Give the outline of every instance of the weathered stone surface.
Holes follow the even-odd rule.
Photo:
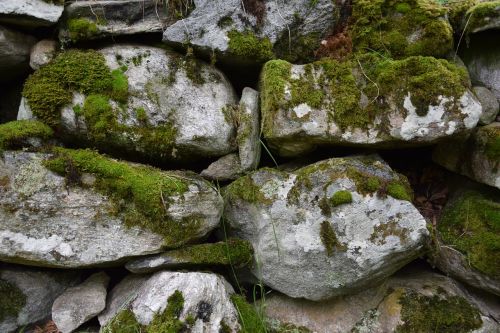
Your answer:
[[[409,273],[399,273],[377,288],[367,290],[358,294],[336,298],[328,301],[316,302],[290,298],[286,296],[278,294],[266,297],[266,314],[269,319],[304,327],[314,332],[321,333],[368,332],[376,333],[397,332],[497,332],[500,328],[497,322],[490,318],[489,308],[451,279],[435,273],[414,270]]]
[[[48,39],[44,39],[36,43],[32,48],[30,54],[30,60],[29,64],[32,69],[36,70],[45,65],[49,63],[55,56],[57,49],[57,42],[53,40]]]
[[[247,87],[243,89],[243,90],[240,102],[240,109],[237,134],[238,148],[241,167],[243,171],[255,170],[258,166],[260,161],[261,148],[260,137],[260,119],[259,96],[259,92]]]
[[[241,167],[240,158],[237,153],[233,153],[222,157],[209,165],[206,169],[201,172],[201,176],[211,180],[224,181],[233,180],[237,178],[243,174],[243,171]]]
[[[76,284],[80,281],[80,275],[78,272],[47,270],[43,270],[20,266],[4,265],[0,266],[0,296],[2,305],[0,307],[0,332],[10,332],[24,326],[46,318],[50,316],[52,303],[56,298],[68,288]]]
[[[184,19],[177,22],[166,28],[163,34],[163,41],[170,44],[180,45],[186,42],[198,49],[207,53],[216,52],[218,61],[232,63],[260,63],[275,57],[287,59],[293,61],[310,61],[314,56],[314,51],[319,47],[321,39],[332,32],[339,20],[342,4],[337,6],[334,2],[327,0],[320,0],[313,3],[308,0],[292,1],[250,1],[228,0],[219,1],[214,5],[213,1],[207,0],[194,0],[195,9]]]
[[[29,56],[31,47],[35,44],[36,40],[34,37],[0,26],[0,71],[2,74],[0,78],[1,83],[10,81],[16,78],[27,74],[29,70]]]
[[[238,321],[238,314],[230,299],[233,289],[223,278],[215,274],[209,273],[192,272],[188,273],[162,271],[147,277],[146,281],[139,283],[138,279],[132,280],[128,278],[114,288],[108,301],[108,308],[99,316],[99,320],[105,332],[113,332],[113,328],[120,326],[119,321],[126,314],[130,324],[134,323],[137,327],[151,325],[158,325],[165,319],[179,320],[189,327],[191,332],[219,332],[223,321],[230,330],[237,331],[240,327]],[[179,312],[175,318],[165,318],[164,311],[174,305],[169,303],[179,298],[183,299],[182,306],[178,308]],[[124,302],[118,305],[114,298],[120,298]],[[123,288],[122,283],[127,283],[128,288]],[[188,317],[194,320],[189,323]],[[114,291],[120,288],[120,292]]]
[[[61,333],[67,333],[72,332],[81,325],[97,315],[105,308],[107,291],[107,287],[109,282],[109,277],[105,272],[100,272],[92,275],[81,284],[77,286],[69,288],[55,300],[52,306],[52,319]]]
[[[467,11],[466,16],[468,23],[467,28],[467,32],[471,33],[475,33],[484,31],[489,30],[496,30],[500,29],[500,1],[494,0],[490,0],[488,1],[481,1]]]
[[[54,25],[59,19],[62,14],[64,7],[61,0],[48,1],[44,0],[17,0],[13,1],[4,1],[0,2],[0,22],[2,22],[31,28],[49,26]]]
[[[353,293],[388,276],[420,254],[428,232],[423,218],[411,203],[411,191],[404,178],[391,170],[385,163],[370,157],[348,157],[321,161],[293,172],[286,172],[265,168],[241,178],[229,185],[225,192],[226,204],[224,216],[235,236],[248,240],[252,243],[258,265],[254,265],[253,274],[267,285],[292,297],[301,297],[312,300],[321,300],[344,294]]]
[[[158,199],[170,203],[162,207],[166,214],[147,225],[135,224],[125,224],[125,219],[138,220],[139,211],[127,211],[135,206],[133,202],[127,203],[124,209],[117,208],[117,203],[103,193],[92,188],[100,175],[83,173],[80,180],[82,185],[69,184],[65,177],[50,171],[43,165],[50,155],[20,152],[5,152],[0,162],[0,224],[0,258],[4,261],[56,267],[79,267],[116,264],[134,256],[159,253],[165,245],[178,245],[203,237],[218,225],[222,209],[222,200],[215,190],[206,182],[189,174],[158,172],[156,178],[160,183],[162,177],[176,182],[171,185],[185,188],[186,192],[158,194]],[[127,164],[89,154],[84,151],[67,151],[63,154],[84,154],[84,161],[95,159],[103,164],[102,168],[113,167],[118,173],[121,168],[127,168]],[[139,172],[150,170],[137,165],[137,176],[143,181],[148,178]],[[77,174],[80,161],[72,160],[73,170]],[[177,228],[188,230],[186,234],[176,233]],[[153,184],[147,188],[152,193],[157,190]],[[140,217],[140,223],[149,220],[145,217]],[[67,178],[75,181],[74,173]],[[133,198],[138,193],[131,189]],[[107,183],[114,179],[108,175]],[[122,180],[121,186],[127,186]]]
[[[58,56],[52,64],[46,66],[32,76],[25,85],[24,94],[28,99],[21,105],[18,118],[37,117],[46,122],[61,123],[61,133],[68,141],[95,146],[108,153],[135,156],[156,162],[168,162],[174,160],[189,160],[223,156],[236,150],[235,135],[236,129],[227,110],[237,102],[236,95],[230,83],[220,71],[191,57],[184,57],[159,48],[118,44],[95,52],[69,51]],[[103,70],[92,74],[98,77],[90,83],[81,82],[83,91],[70,91],[71,95],[67,95],[69,106],[51,105],[50,110],[42,110],[36,102],[44,83],[42,76],[51,76],[51,66],[56,67],[62,62],[80,59],[75,70],[94,72],[97,64],[103,62],[102,57],[106,60]],[[110,88],[98,88],[104,83],[99,80],[110,75]],[[51,89],[67,91],[66,82]],[[86,89],[93,92],[87,96],[82,94]],[[79,81],[85,81],[87,77],[79,77]],[[109,93],[116,88],[120,90]]]
[[[481,104],[483,111],[479,121],[480,125],[487,125],[495,121],[496,117],[500,110],[499,103],[495,96],[488,88],[478,86],[473,88],[475,94]]]
[[[471,91],[466,72],[452,63],[429,57],[412,57],[401,60],[374,60],[372,55],[365,61],[348,61],[343,63],[327,60],[305,65],[295,65],[279,60],[270,61],[264,67],[261,77],[262,132],[270,146],[280,155],[293,156],[309,151],[320,145],[353,145],[378,147],[383,148],[430,144],[450,135],[475,127],[481,114],[481,106]]]
[[[433,152],[433,160],[449,170],[459,173],[479,182],[495,187],[500,188],[500,171],[499,167],[500,163],[500,123],[494,122],[489,125],[477,128],[471,135],[464,135],[447,140],[438,145]]]

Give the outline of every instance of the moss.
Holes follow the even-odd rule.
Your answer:
[[[403,185],[403,184],[395,182],[392,182],[387,185],[387,191],[388,195],[392,196],[393,198],[401,200],[412,201],[412,194],[409,190],[408,187]]]
[[[361,187],[363,187],[366,192],[372,193],[378,190],[381,186],[381,182],[379,178],[371,176],[371,177],[366,178],[366,180]]]
[[[148,119],[148,117],[144,108],[142,107],[140,107],[135,109],[135,112],[137,120],[142,123],[147,123]]]
[[[462,31],[465,17],[467,11],[476,4],[478,3],[478,0],[462,0],[460,1],[444,1],[443,5],[444,5],[448,12],[448,17],[451,25],[456,35],[460,35]]]
[[[238,313],[241,326],[242,327],[239,333],[262,333],[267,332],[265,322],[262,314],[258,313],[254,306],[248,303],[245,298],[239,295],[234,294],[230,297]]]
[[[252,174],[250,174],[239,178],[225,188],[224,195],[229,201],[241,199],[249,203],[258,203],[267,204],[272,203],[272,199],[266,197],[259,187],[252,178]]]
[[[500,161],[500,126],[493,126],[491,125],[483,127],[479,130],[482,136],[485,140],[484,147],[484,153],[489,160],[496,161]]]
[[[102,333],[136,333],[141,332],[145,329],[137,320],[137,319],[132,311],[128,309],[124,309],[119,312],[107,325],[102,328]]]
[[[472,32],[483,27],[500,16],[500,1],[489,1],[485,2],[481,2],[469,9],[466,13],[467,20],[469,21],[468,25],[467,30]]]
[[[94,186],[96,190],[110,197],[124,215],[125,224],[130,227],[138,226],[149,230],[163,236],[165,240],[165,245],[173,247],[186,243],[198,230],[201,220],[196,216],[182,220],[175,220],[167,213],[170,197],[175,196],[182,196],[188,189],[188,183],[184,176],[180,176],[173,172],[164,172],[151,167],[135,165],[113,160],[90,150],[73,150],[61,148],[54,148],[54,158],[45,161],[46,167],[55,172],[67,176],[69,165],[80,173],[89,173],[95,175],[97,180]]]
[[[90,39],[98,34],[99,30],[96,23],[88,19],[84,18],[74,18],[76,19],[71,19],[67,22],[69,37],[71,41],[76,42],[80,40],[85,40]]]
[[[370,241],[379,245],[386,244],[386,238],[389,236],[397,236],[402,244],[406,243],[409,236],[409,232],[407,228],[403,228],[395,221],[388,221],[390,222],[379,224],[378,226],[374,227],[374,231],[370,237]]]
[[[330,200],[333,206],[338,206],[344,204],[351,203],[352,201],[352,193],[346,190],[341,190],[334,193]]]
[[[444,243],[452,246],[464,254],[471,266],[479,271],[496,279],[500,279],[500,263],[497,259],[500,254],[500,200],[496,197],[490,197],[489,195],[474,191],[469,191],[462,194],[447,204],[443,211],[442,216],[438,224],[437,228]]]
[[[0,124],[0,154],[2,150],[18,148],[22,146],[26,139],[31,138],[39,138],[43,140],[47,140],[53,137],[53,130],[46,125],[38,121],[32,120],[22,120],[18,121],[14,121],[3,124]]]
[[[402,200],[411,201],[413,197],[413,192],[409,183],[405,176],[399,175],[390,180],[386,180],[382,178],[366,173],[354,168],[349,168],[347,171],[348,177],[355,182],[357,192],[364,194],[371,194],[376,193],[382,197],[389,195],[397,199]]]
[[[223,29],[230,26],[234,23],[233,18],[232,20],[231,16],[224,16],[218,20],[217,25],[219,28]]]
[[[230,238],[226,242],[222,242],[211,244],[203,244],[186,247],[168,252],[166,255],[187,261],[191,264],[198,265],[231,265],[237,267],[243,267],[248,265],[252,262],[253,254],[253,249],[250,243],[244,240],[234,238]]]
[[[171,60],[169,64],[169,75],[167,84],[170,85],[175,83],[177,72],[182,69],[185,73],[188,78],[196,85],[201,85],[207,82],[203,72],[202,63],[194,57],[194,52],[192,48],[188,48],[186,56],[181,56],[169,53]]]
[[[330,221],[322,221],[320,228],[320,238],[326,250],[328,256],[330,257],[334,255],[334,250],[336,249],[341,251],[345,251],[347,249],[345,245],[339,242],[335,232],[332,227]]]
[[[2,300],[0,303],[0,322],[1,322],[9,317],[17,317],[18,314],[22,309],[26,303],[26,297],[20,289],[16,286],[5,280],[0,279],[0,296]]]
[[[259,38],[251,31],[240,32],[236,30],[232,30],[227,33],[228,39],[229,37],[228,48],[229,52],[237,56],[248,60],[254,62],[262,63],[275,57],[272,50],[273,47],[271,41],[267,37],[263,38]]]
[[[447,296],[443,297],[442,295],[424,296],[412,291],[405,291],[399,300],[401,307],[401,319],[403,323],[397,326],[396,332],[400,333],[419,332],[465,333],[479,328],[483,325],[478,309],[469,304],[463,297],[455,296]]]

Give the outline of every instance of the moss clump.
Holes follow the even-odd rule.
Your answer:
[[[0,153],[4,150],[17,148],[23,145],[26,139],[31,138],[38,138],[45,140],[52,138],[53,134],[53,130],[46,125],[38,121],[32,120],[22,120],[18,121],[14,121],[3,124],[0,124]]]
[[[462,1],[447,0],[441,1],[441,2],[448,12],[448,17],[451,25],[456,35],[460,35],[464,27],[463,26],[465,23],[464,18],[468,10],[476,4],[478,3],[478,0],[460,0]]]
[[[496,197],[474,191],[469,191],[462,194],[446,205],[441,218],[438,224],[437,229],[444,243],[452,246],[461,252],[467,257],[468,261],[475,269],[496,279],[500,279],[500,263],[498,259],[500,252],[500,200]]]
[[[350,191],[345,190],[341,190],[334,193],[330,200],[333,206],[338,206],[344,204],[351,203],[352,201],[352,195]]]
[[[0,298],[3,300],[0,303],[0,322],[9,317],[17,317],[18,313],[20,312],[26,303],[26,297],[20,289],[16,286],[5,280],[0,279]]]
[[[230,297],[238,313],[241,327],[242,327],[239,333],[263,333],[267,332],[263,314],[258,313],[254,306],[248,303],[243,296],[237,295],[235,294]]]
[[[407,0],[403,1],[393,0],[358,0],[353,2],[351,31],[355,48],[360,51],[375,50],[395,58],[402,58],[408,56],[420,55],[442,57],[452,50],[453,46],[452,29],[445,17],[446,9],[434,0]]]
[[[252,262],[253,254],[253,249],[250,243],[244,240],[234,238],[230,238],[226,242],[222,242],[211,244],[203,244],[186,247],[168,252],[166,256],[174,257],[188,262],[194,265],[230,265],[241,268],[248,265]]]
[[[98,34],[99,30],[96,23],[88,19],[84,18],[74,18],[76,19],[71,19],[67,22],[69,37],[72,42],[76,42],[80,40],[86,40],[91,38]]]
[[[396,199],[408,201],[412,201],[412,194],[408,189],[408,187],[400,183],[394,182],[392,182],[387,185],[387,194],[391,196]]]
[[[88,173],[95,175],[96,179],[94,186],[96,190],[110,197],[117,206],[117,211],[123,212],[125,224],[130,227],[137,226],[147,229],[163,236],[165,240],[165,245],[173,247],[181,245],[189,241],[198,230],[200,221],[196,215],[182,220],[174,220],[167,212],[170,198],[174,196],[181,196],[188,190],[189,180],[172,172],[164,172],[151,167],[134,165],[110,159],[93,151],[87,150],[73,150],[61,148],[55,148],[53,158],[45,161],[45,166],[57,173],[67,176],[70,172],[79,174]]]
[[[266,197],[264,193],[260,189],[260,187],[256,184],[252,178],[252,174],[250,174],[239,178],[226,187],[224,194],[225,198],[232,200],[236,200],[240,199],[250,203],[257,203],[268,204],[272,203],[272,199]],[[277,172],[277,170],[269,169],[264,169],[271,172]]]
[[[128,309],[124,309],[117,314],[106,326],[102,328],[102,333],[130,333],[145,332],[144,327],[140,324],[132,311]]]
[[[412,291],[405,291],[399,299],[401,306],[401,318],[404,324],[399,325],[395,331],[399,333],[422,332],[462,333],[470,332],[481,327],[482,323],[479,311],[469,303],[463,297],[435,295],[431,297],[422,295]]]
[[[266,37],[264,38],[260,38],[250,31],[240,32],[236,30],[232,30],[227,33],[229,39],[228,46],[228,51],[236,56],[241,57],[253,62],[263,63],[264,62],[274,58],[272,42]]]
[[[479,129],[480,136],[484,138],[485,143],[484,144],[484,153],[489,160],[496,161],[500,161],[500,126],[495,126],[489,125],[491,126],[486,126]]]
[[[333,256],[335,248],[336,249],[343,251],[347,249],[345,245],[340,243],[329,221],[323,221],[320,226],[320,238],[324,246],[329,257]]]
[[[466,12],[466,17],[469,22],[467,28],[467,32],[473,32],[476,30],[488,25],[488,23],[500,17],[500,1],[488,1],[486,2],[481,2],[477,4],[471,8]]]
[[[355,182],[357,191],[362,194],[370,194],[377,193],[378,196],[384,197],[388,195],[397,199],[402,200],[411,201],[413,197],[413,192],[409,183],[405,176],[399,175],[389,180],[384,179],[351,167],[347,171],[348,177]]]

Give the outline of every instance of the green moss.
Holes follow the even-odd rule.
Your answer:
[[[117,206],[117,211],[123,212],[126,225],[130,227],[139,226],[163,236],[165,240],[165,245],[173,247],[181,245],[190,240],[193,234],[197,232],[200,222],[199,218],[195,216],[181,221],[175,220],[167,213],[170,196],[182,196],[188,189],[188,183],[184,176],[180,176],[172,172],[165,172],[151,167],[134,165],[110,159],[93,151],[87,150],[73,150],[61,148],[54,148],[54,158],[45,161],[45,165],[53,171],[62,175],[68,175],[69,170],[74,170],[80,173],[90,173],[96,176],[97,180],[94,186],[96,190],[110,197]]]
[[[221,18],[220,18],[217,23],[217,26],[222,29],[230,26],[234,23],[233,18],[232,20],[231,16],[225,16]]]
[[[142,123],[147,123],[148,119],[148,117],[144,108],[142,107],[140,107],[135,109],[135,112],[137,120]]]
[[[102,333],[132,333],[145,332],[144,327],[140,324],[132,311],[128,309],[124,309],[117,314],[106,326],[102,328]]]
[[[330,200],[333,206],[338,206],[344,204],[351,203],[352,201],[352,193],[346,190],[341,190],[334,193]]]
[[[5,280],[0,279],[0,298],[3,300],[0,303],[0,322],[1,322],[9,317],[17,317],[18,314],[22,309],[26,303],[26,297],[20,289],[16,286]]]
[[[395,221],[388,221],[390,222],[380,224],[375,227],[373,232],[370,237],[370,241],[379,245],[386,244],[386,238],[390,236],[395,236],[399,238],[401,244],[405,244],[409,236],[409,232],[407,228],[403,228]]]
[[[395,182],[392,182],[387,185],[387,191],[388,195],[392,196],[393,198],[401,200],[412,201],[412,194],[409,190],[408,187],[403,184]]]
[[[443,5],[444,5],[448,12],[448,17],[451,24],[456,35],[460,35],[464,27],[465,21],[464,19],[467,11],[476,4],[478,3],[478,0],[463,0],[459,1],[444,1]]]
[[[455,296],[441,297],[441,295],[435,295],[431,297],[418,294],[412,291],[407,291],[398,299],[401,306],[401,319],[403,323],[396,327],[396,333],[425,332],[456,333],[465,333],[482,327],[482,322],[479,311],[469,303],[463,297]]]
[[[483,27],[500,16],[500,1],[488,1],[486,2],[481,2],[469,9],[466,13],[467,20],[469,21],[467,28],[467,31],[473,31],[482,27]]]
[[[224,196],[230,201],[239,199],[251,203],[260,203],[267,204],[272,203],[272,199],[266,197],[257,184],[253,180],[251,174],[244,176],[239,178],[226,187],[224,192]],[[273,171],[271,168],[267,170]]]
[[[67,23],[69,35],[71,41],[76,42],[80,40],[85,40],[90,39],[96,35],[97,35],[99,31],[96,23],[88,19],[84,18],[77,18],[75,19],[70,19]]]
[[[495,161],[500,161],[500,126],[494,126],[493,125],[482,127],[479,131],[481,132],[481,136],[485,138],[484,149],[484,153],[490,160]]]
[[[370,193],[372,193],[378,190],[381,186],[381,182],[379,178],[375,177],[371,176],[373,177],[368,177],[364,183],[361,187],[365,189],[363,190]]]
[[[272,50],[272,44],[268,38],[259,38],[252,31],[239,32],[236,30],[232,30],[227,33],[228,39],[229,37],[228,48],[229,52],[239,57],[244,58],[250,61],[262,63],[275,57]]]
[[[498,260],[500,253],[500,205],[498,197],[491,197],[485,194],[473,191],[469,191],[462,194],[454,200],[449,202],[446,206],[439,222],[437,228],[442,239],[445,243],[460,251],[466,256],[468,261],[475,269],[496,279],[500,279],[500,263]]]
[[[263,333],[267,332],[265,322],[262,314],[258,313],[254,306],[248,303],[245,298],[239,295],[234,294],[230,297],[237,311],[239,316],[239,320],[242,328],[239,333]]]
[[[167,81],[167,85],[172,85],[176,80],[176,75],[179,70],[183,70],[188,78],[196,85],[201,85],[207,82],[202,69],[202,63],[194,57],[194,52],[192,48],[188,48],[186,56],[182,56],[171,53],[168,54],[171,59],[169,63],[169,76]]]
[[[244,240],[234,238],[230,238],[226,242],[222,242],[211,244],[203,244],[186,247],[176,250],[170,251],[166,254],[169,256],[188,261],[189,263],[197,265],[231,265],[237,267],[243,267],[248,265],[252,262],[253,254],[253,249],[250,243]]]
[[[0,154],[2,150],[18,148],[22,146],[26,139],[31,138],[38,138],[45,140],[52,138],[53,132],[51,128],[41,122],[33,120],[21,120],[19,121],[14,121],[2,124],[0,124]]]
[[[340,243],[329,221],[322,221],[320,228],[320,238],[324,246],[329,257],[333,256],[335,248],[336,249],[341,251],[345,251],[347,249],[345,245]]]

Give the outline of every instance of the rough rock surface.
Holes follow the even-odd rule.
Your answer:
[[[52,303],[56,298],[68,288],[76,284],[80,281],[80,273],[67,271],[43,270],[19,266],[4,265],[0,266],[0,296],[2,304],[1,308],[0,327],[0,332],[10,332],[24,326],[46,318],[50,316]]]
[[[354,145],[384,148],[430,144],[450,135],[475,127],[481,114],[481,106],[471,91],[466,71],[446,61],[428,57],[411,57],[402,60],[366,61],[350,61],[342,63],[332,60],[321,61],[305,65],[295,65],[279,60],[270,61],[264,67],[261,77],[261,102],[263,134],[270,146],[280,155],[293,156],[312,150],[319,145]]]
[[[29,64],[32,69],[36,70],[45,65],[49,63],[55,56],[57,49],[57,42],[53,40],[48,39],[44,39],[36,43],[32,48],[30,52],[30,60]]]
[[[17,0],[13,1],[4,1],[0,2],[0,22],[3,22],[30,28],[50,26],[56,24],[62,14],[64,7],[62,4],[55,4],[50,1],[40,0]],[[58,2],[57,0],[53,2]]]
[[[222,157],[212,163],[204,170],[200,174],[204,177],[211,180],[222,181],[234,180],[243,174],[243,171],[241,167],[240,157],[236,153],[232,153]]]
[[[0,78],[0,82],[7,82],[20,76],[26,75],[29,70],[29,56],[31,47],[35,44],[36,40],[34,37],[0,26],[0,71],[2,74]]]
[[[68,186],[65,178],[46,169],[42,163],[50,156],[36,153],[14,152],[5,152],[0,162],[0,221],[0,260],[41,266],[64,267],[79,267],[116,264],[130,257],[160,252],[165,244],[164,236],[135,225],[129,227],[124,224],[124,212],[113,213],[117,206],[106,196],[88,187]],[[190,233],[184,241],[190,241],[202,237],[218,225],[222,207],[222,198],[204,181],[186,175],[182,177],[189,189],[182,195],[163,198],[170,201],[167,217],[177,219],[197,217],[199,229]],[[88,174],[82,176],[82,182],[94,183],[96,178]]]
[[[478,87],[473,88],[475,94],[481,104],[483,111],[479,123],[482,125],[487,125],[495,121],[496,117],[500,110],[500,105],[494,94],[488,89],[484,87]]]
[[[266,316],[272,320],[305,327],[314,332],[321,333],[366,332],[378,333],[393,332],[485,332],[497,332],[500,328],[499,324],[491,318],[490,308],[486,306],[474,295],[470,294],[452,280],[442,275],[425,271],[412,271],[411,274],[405,273],[399,273],[380,286],[354,295],[336,298],[328,301],[314,302],[292,298],[278,294],[266,297]]]
[[[258,265],[254,265],[253,274],[267,285],[292,297],[301,297],[312,300],[321,300],[336,296],[355,292],[388,276],[420,254],[428,233],[424,219],[410,202],[411,194],[404,178],[393,171],[384,163],[371,157],[348,157],[321,161],[293,172],[284,172],[272,169],[262,169],[237,180],[228,186],[225,192],[226,204],[224,215],[235,235],[252,243]]]
[[[481,1],[467,11],[466,17],[469,21],[467,32],[471,33],[475,33],[484,31],[489,30],[496,30],[500,29],[500,2],[495,0],[490,0],[486,1]]]
[[[239,329],[238,314],[230,299],[233,289],[222,277],[212,273],[189,272],[189,273],[162,271],[143,278],[127,278],[116,286],[111,292],[107,308],[99,317],[101,326],[112,325],[119,317],[121,312],[125,311],[132,314],[137,325],[150,325],[169,305],[169,300],[177,291],[181,293],[184,301],[177,319],[184,322],[188,317],[195,319],[189,325],[192,332],[219,332],[223,321],[229,329],[236,331]],[[119,305],[117,299],[123,300]],[[126,284],[126,288],[121,285]]]
[[[433,160],[444,167],[451,171],[459,173],[479,182],[495,187],[500,188],[500,152],[499,148],[500,138],[500,123],[495,122],[485,126],[477,128],[471,135],[464,135],[447,140],[438,145],[433,152]]]

